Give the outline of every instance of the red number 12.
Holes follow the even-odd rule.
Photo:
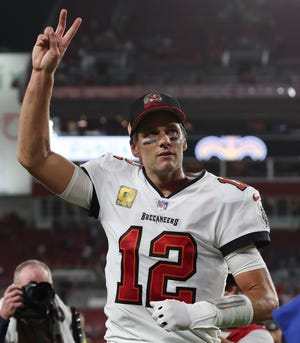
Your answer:
[[[159,261],[149,268],[148,274],[146,300],[146,306],[149,306],[150,301],[154,300],[175,299],[191,303],[195,301],[196,288],[186,287],[176,287],[175,292],[167,292],[168,280],[186,281],[195,274],[196,270],[197,248],[193,237],[188,233],[182,233],[165,231],[151,241],[150,247],[149,256],[158,257],[167,259],[171,250],[178,252],[178,261]],[[138,254],[142,233],[142,227],[130,227],[129,230],[122,235],[119,241],[119,248],[122,255],[121,268],[121,280],[117,286],[116,302],[120,303],[135,304],[142,304],[142,285],[138,284],[139,260],[139,254]]]

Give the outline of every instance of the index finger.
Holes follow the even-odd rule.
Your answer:
[[[67,47],[78,30],[81,24],[82,20],[80,17],[76,18],[71,26],[64,36],[64,33],[66,28],[67,14],[67,10],[63,8],[60,12],[58,24],[55,32],[58,36],[63,37],[64,43],[63,45]]]
[[[58,24],[56,29],[55,33],[61,36],[63,35],[66,27],[67,9],[63,9],[60,11]]]
[[[17,284],[13,283],[7,287],[6,291],[9,292],[10,292],[16,289],[20,289],[20,288]]]

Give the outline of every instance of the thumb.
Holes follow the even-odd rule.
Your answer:
[[[154,308],[157,302],[158,301],[151,301],[150,304],[150,306]]]

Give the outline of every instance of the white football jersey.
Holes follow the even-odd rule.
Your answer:
[[[189,330],[168,332],[158,326],[151,316],[152,310],[149,304],[152,300],[176,299],[189,303],[223,296],[228,269],[223,257],[235,250],[251,243],[262,245],[269,241],[269,225],[262,207],[258,191],[252,187],[239,182],[218,177],[206,171],[170,196],[164,197],[146,175],[141,165],[106,153],[97,159],[82,165],[92,180],[95,192],[91,206],[91,214],[99,218],[108,238],[108,255],[105,269],[108,297],[105,312],[108,318],[105,339],[109,342],[218,342],[218,330]]]

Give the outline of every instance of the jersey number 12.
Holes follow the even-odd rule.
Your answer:
[[[164,259],[157,262],[150,267],[148,273],[146,296],[146,307],[152,301],[158,301],[166,299],[174,299],[191,303],[195,301],[196,288],[187,287],[176,287],[176,292],[169,292],[167,288],[169,280],[186,281],[196,273],[197,247],[193,237],[188,233],[164,231],[150,242],[149,256]],[[121,266],[121,280],[117,286],[116,302],[121,303],[140,305],[142,304],[142,285],[138,284],[139,264],[139,247],[142,235],[142,227],[131,226],[120,238],[119,243],[119,250],[122,255]],[[178,257],[177,261],[168,261],[169,252],[173,250],[178,252]]]

